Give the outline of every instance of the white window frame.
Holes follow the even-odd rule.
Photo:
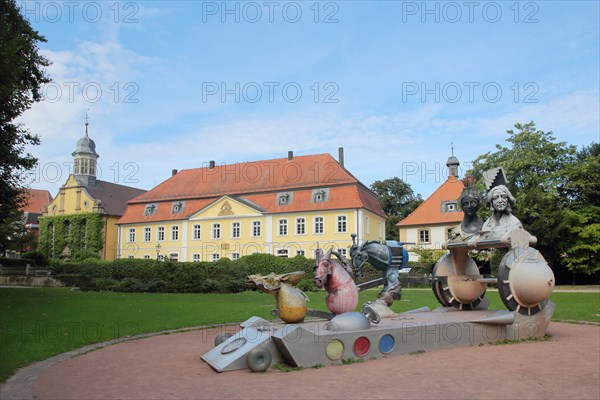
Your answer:
[[[128,231],[128,243],[132,243],[135,242],[136,230],[135,228],[129,228]]]
[[[430,229],[424,229],[419,229],[418,232],[418,236],[419,244],[430,244],[431,242],[431,233]],[[422,235],[423,233],[425,233],[427,237],[427,240],[425,241],[421,239],[423,238]]]
[[[348,217],[345,215],[338,215],[336,218],[336,233],[347,233],[348,231]],[[343,224],[343,230],[341,229],[340,228],[340,224]]]
[[[201,255],[197,253],[193,253],[195,254],[192,254],[192,261],[195,262],[201,262]]]
[[[218,253],[212,253],[212,260],[213,262],[217,262],[220,258],[220,254]]]
[[[144,227],[144,242],[149,242],[151,241],[152,233],[152,228],[150,227]]]
[[[285,248],[279,248],[281,249],[277,249],[276,254],[277,257],[289,258],[289,249]]]
[[[288,236],[288,219],[279,219],[278,222],[278,236]]]
[[[165,240],[165,228],[164,226],[160,226],[158,227],[157,228],[157,241],[161,242]]]
[[[262,225],[261,221],[252,221],[252,237],[261,237],[262,235]],[[258,235],[257,233],[258,231]]]
[[[232,260],[236,260],[240,258],[240,253],[234,252],[236,253],[231,253],[231,258]]]
[[[201,230],[202,232],[201,225],[199,224],[194,224],[192,228],[193,234],[192,240],[201,240]]]
[[[313,218],[313,233],[316,234],[324,234],[325,232],[324,225],[325,225],[324,221],[325,221],[324,217],[320,216],[317,216]],[[318,228],[318,227],[320,227],[320,232]]]
[[[297,219],[296,217],[296,231],[295,229],[296,235],[306,235],[306,218],[302,217],[298,217]],[[300,231],[301,228],[301,233]]]
[[[241,234],[241,223],[237,221],[235,221],[231,223],[231,237],[234,238],[240,238]]]
[[[299,249],[296,251],[296,255],[306,256],[305,255],[305,251],[301,249]]]
[[[171,227],[171,241],[178,241],[179,239],[179,226],[175,225],[174,225],[172,226]]]
[[[221,224],[219,223],[213,223],[211,227],[211,239],[215,239],[216,240],[221,239]]]
[[[143,255],[143,259],[150,259],[150,255]]]

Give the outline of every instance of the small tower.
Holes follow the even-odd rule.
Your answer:
[[[96,161],[99,156],[96,152],[95,148],[95,144],[93,140],[88,137],[88,127],[89,123],[87,114],[86,113],[85,132],[85,136],[77,141],[76,150],[71,154],[74,158],[74,174],[75,178],[79,184],[90,187],[95,186],[96,180]]]
[[[460,164],[458,160],[454,155],[453,148],[453,142],[451,145],[452,153],[451,157],[449,157],[446,164],[449,170],[449,177],[453,176],[457,178],[458,178],[458,167]]]

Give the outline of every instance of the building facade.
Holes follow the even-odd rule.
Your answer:
[[[400,241],[414,243],[422,249],[441,250],[443,244],[449,237],[450,230],[460,224],[464,216],[459,205],[459,198],[464,187],[463,183],[458,178],[458,171],[459,161],[453,154],[447,161],[449,175],[445,182],[417,208],[409,215],[397,224]],[[418,259],[418,255],[411,253],[411,259]]]
[[[333,247],[346,255],[352,242],[350,233],[357,233],[359,241],[370,240],[385,240],[385,216],[379,204],[377,196],[345,169],[343,165],[328,154],[311,155],[294,157],[291,151],[286,158],[217,166],[212,160],[207,167],[173,172],[172,177],[151,190],[129,201],[126,211],[119,221],[119,256],[125,258],[169,258],[181,261],[215,261],[224,257],[234,259],[256,253],[266,253],[284,257],[304,256],[313,258],[316,249]]]
[[[88,125],[87,120],[85,136],[77,142],[76,149],[72,154],[74,161],[74,170],[60,189],[57,195],[44,211],[40,223],[40,250],[53,258],[80,258],[88,256],[97,256],[104,260],[115,260],[118,254],[118,232],[117,221],[124,213],[127,201],[145,192],[144,190],[96,179],[97,157],[95,142],[88,135]]]

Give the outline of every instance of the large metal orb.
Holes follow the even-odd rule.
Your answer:
[[[480,276],[479,270],[474,260],[465,255],[459,266],[456,263],[452,253],[443,256],[434,267],[433,274],[436,279],[432,285],[433,292],[436,298],[443,306],[452,306],[461,310],[470,310],[475,308],[483,299],[487,286],[484,282],[476,282],[475,278]]]
[[[555,285],[555,278],[553,272],[539,252],[532,248],[525,249],[518,247],[509,251],[502,260],[499,267],[498,287],[501,298],[503,302],[509,310],[513,310],[525,315],[534,315],[544,308]]]

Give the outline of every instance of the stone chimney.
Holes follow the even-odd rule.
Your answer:
[[[344,149],[343,147],[339,147],[338,150],[338,162],[342,168],[343,166],[344,168]]]
[[[215,162],[214,160],[210,160],[209,163],[209,170],[213,170],[215,167]]]
[[[172,169],[172,176],[176,175],[178,172],[178,170],[176,169]]]
[[[288,161],[291,161],[293,158],[293,151],[288,151]]]

